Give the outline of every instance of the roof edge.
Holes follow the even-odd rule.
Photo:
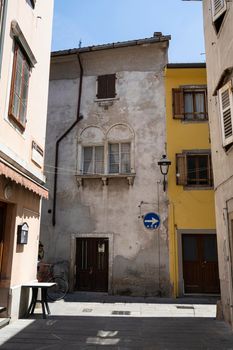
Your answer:
[[[202,62],[195,62],[191,63],[170,63],[165,66],[168,68],[173,68],[177,69],[188,68],[206,68],[206,63]]]
[[[150,44],[164,42],[170,42],[168,41],[172,39],[170,35],[162,36],[164,35],[156,35],[156,36],[149,38],[126,41],[108,44],[96,45],[80,48],[76,48],[64,50],[54,51],[51,54],[52,57],[64,56],[69,55],[75,54],[82,53],[97,51],[125,47],[134,46],[146,44]]]

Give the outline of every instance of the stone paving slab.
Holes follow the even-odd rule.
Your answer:
[[[101,303],[84,302],[69,302],[65,300],[61,300],[58,302],[50,304],[51,314],[59,316],[65,315],[84,316],[100,316],[109,317],[114,315],[116,317],[128,316],[135,317],[210,317],[214,318],[216,315],[216,304],[209,305],[189,304],[162,304],[160,298],[160,304],[140,303],[107,303],[99,302]]]

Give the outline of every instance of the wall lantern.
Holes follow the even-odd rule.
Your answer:
[[[160,167],[161,174],[164,176],[163,181],[163,189],[165,193],[166,190],[166,174],[167,176],[169,169],[170,164],[171,166],[171,161],[168,159],[166,155],[163,155],[161,159],[158,162],[158,164]]]
[[[27,223],[26,222],[21,225],[18,225],[17,236],[17,244],[27,244],[28,242],[28,233],[29,227]]]

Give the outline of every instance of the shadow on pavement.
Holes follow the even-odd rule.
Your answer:
[[[130,296],[108,295],[107,293],[79,292],[75,292],[73,293],[69,293],[65,296],[64,301],[69,302],[82,302],[89,303],[87,302],[112,303],[138,303],[161,304],[204,304],[211,304],[215,305],[220,298],[220,296],[197,296],[193,297],[189,296],[180,298],[175,298],[153,297],[136,297]]]
[[[0,350],[54,350],[108,349],[169,350],[228,350],[233,349],[233,335],[230,329],[225,323],[206,318],[157,318],[109,317],[61,316],[51,316],[47,319],[23,320],[19,320],[0,330]]]

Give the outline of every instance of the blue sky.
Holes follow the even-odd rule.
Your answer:
[[[170,34],[172,37],[169,50],[169,62],[205,62],[202,14],[202,1],[162,0],[55,0],[53,31],[52,51],[78,47],[80,38],[82,41],[82,47],[87,46],[149,37],[153,36],[153,32],[160,31],[166,35]]]

